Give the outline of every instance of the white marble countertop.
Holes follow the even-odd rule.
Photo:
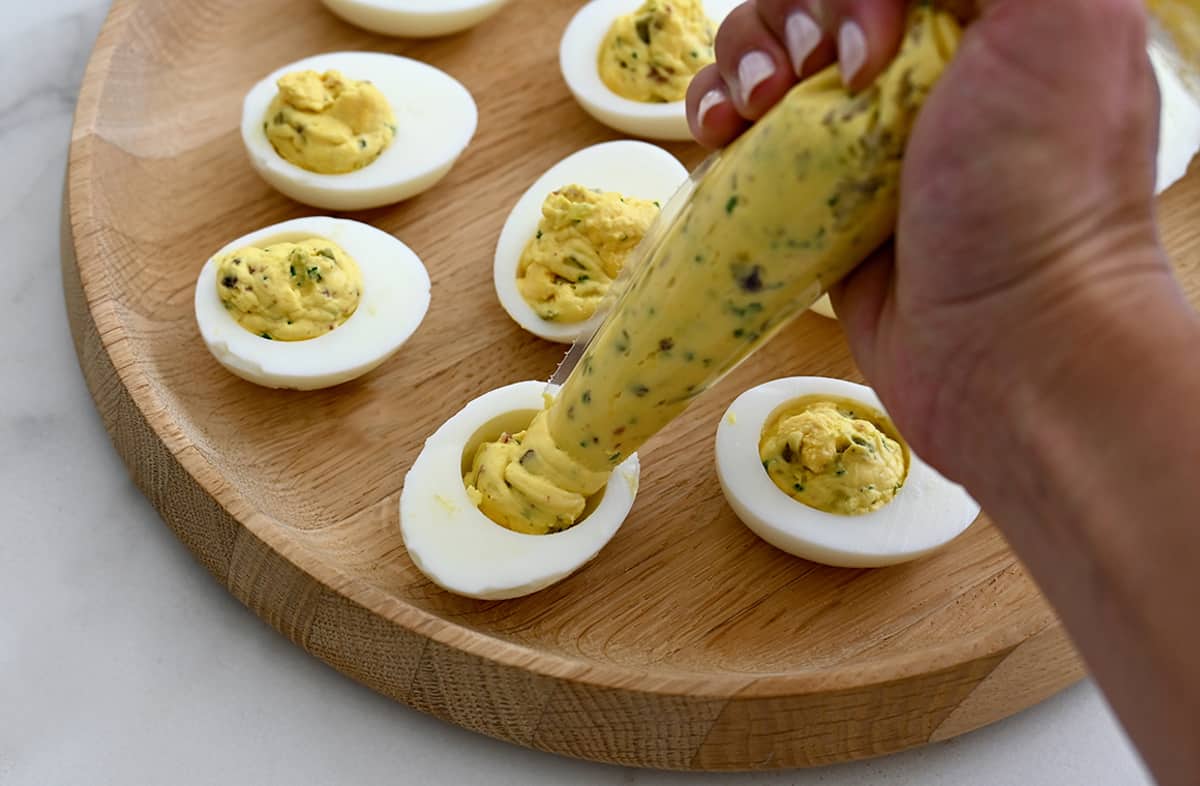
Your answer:
[[[529,751],[467,732],[373,694],[298,649],[240,605],[194,561],[132,484],[109,442],[79,373],[65,317],[59,270],[60,199],[74,98],[88,54],[108,4],[106,0],[0,0],[0,71],[8,84],[0,103],[0,230],[4,286],[0,293],[0,356],[6,361],[0,386],[0,475],[5,497],[0,567],[0,785],[63,784],[355,783],[538,784],[861,784],[1102,785],[1148,783],[1144,771],[1094,686],[1087,682],[1015,718],[950,742],[883,759],[820,770],[710,776],[626,770]]]

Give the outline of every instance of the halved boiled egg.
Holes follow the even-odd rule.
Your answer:
[[[453,34],[477,25],[498,11],[509,0],[323,0],[326,7],[346,21],[370,31],[385,35],[411,37],[431,37]]]
[[[414,564],[434,583],[450,592],[477,599],[498,600],[524,596],[564,579],[595,557],[617,532],[632,508],[638,488],[640,467],[636,453],[616,468],[603,491],[591,498],[582,518],[568,530],[546,535],[522,534],[498,525],[482,513],[470,499],[463,481],[479,444],[526,429],[535,414],[545,406],[546,382],[526,381],[494,390],[472,401],[431,436],[405,478],[399,506],[402,536]]]
[[[430,279],[419,257],[398,239],[369,225],[345,219],[311,217],[288,221],[253,232],[226,245],[205,263],[198,279],[194,301],[196,320],[204,342],[216,360],[236,376],[267,387],[308,390],[330,387],[356,378],[380,366],[412,336],[424,318],[430,302]]]
[[[559,190],[573,185],[630,198],[632,202],[653,202],[664,205],[687,180],[688,172],[673,155],[657,146],[642,142],[622,140],[591,146],[574,153],[547,170],[521,197],[512,210],[500,234],[494,258],[494,285],[501,305],[520,326],[541,338],[562,343],[570,343],[593,332],[603,314],[595,313],[581,320],[567,308],[554,308],[553,293],[536,300],[527,300],[518,283],[523,257],[535,240],[546,246],[556,241],[554,230],[543,222],[547,197]],[[602,223],[592,231],[608,228],[617,234],[604,242],[628,254],[640,237],[623,237],[630,232],[630,223],[601,217]],[[561,271],[575,277],[576,281],[561,280],[559,288],[563,296],[579,301],[582,296],[577,280],[582,277],[582,266],[579,271]],[[579,255],[595,258],[599,252],[587,239],[575,231],[563,240],[570,245],[585,244]],[[586,212],[592,213],[594,206],[580,204],[566,208]],[[582,282],[583,286],[598,290],[596,280]],[[540,226],[545,226],[549,236],[541,235]]]
[[[698,40],[679,47],[688,30],[660,22],[671,18],[667,9],[657,8],[663,16],[656,19],[644,0],[591,0],[578,11],[566,29],[560,44],[560,66],[565,81],[581,107],[599,121],[623,133],[648,138],[683,141],[692,139],[686,117],[684,95],[675,90],[669,100],[647,94],[648,100],[637,100],[618,93],[606,82],[601,73],[605,45],[617,41],[609,36],[619,18],[645,11],[651,24],[639,23],[629,37],[622,37],[630,46],[629,54],[613,55],[623,74],[633,74],[642,68],[661,68],[653,73],[653,82],[691,76],[698,67],[711,62],[711,38],[706,45]],[[702,0],[703,9],[714,31],[741,0]],[[671,62],[660,65],[646,62],[648,53],[653,57],[657,34],[676,38],[665,43],[671,49],[662,57]],[[664,69],[670,69],[671,77],[663,77]]]
[[[283,194],[302,203],[329,210],[361,210],[395,203],[430,189],[448,173],[475,134],[478,110],[468,90],[446,73],[418,61],[388,54],[363,52],[335,52],[306,58],[278,69],[253,87],[244,100],[241,133],[251,163],[264,179]],[[306,84],[280,81],[289,75],[293,81],[300,75],[310,76]],[[353,160],[357,152],[370,153],[369,157]]]
[[[840,567],[883,567],[919,558],[945,545],[966,530],[977,519],[980,508],[960,486],[951,483],[900,443],[881,435],[891,430],[890,422],[871,440],[865,420],[875,413],[886,420],[879,397],[869,388],[843,380],[796,376],[773,381],[747,391],[732,403],[719,425],[716,440],[716,466],[724,494],[739,518],[760,537],[782,550],[813,561]],[[783,449],[787,460],[817,464],[808,490],[797,481],[793,493],[785,493],[778,481],[787,474],[762,452],[770,449],[770,426],[803,402],[835,403],[816,414],[829,418],[827,422],[814,421],[811,445],[785,443]],[[901,449],[904,472],[893,475],[886,488],[877,488],[864,466],[876,459],[870,453]],[[819,444],[838,428],[847,428],[848,439]],[[822,510],[808,503],[819,499],[832,510],[870,511],[852,515]],[[886,459],[895,463],[899,453]]]

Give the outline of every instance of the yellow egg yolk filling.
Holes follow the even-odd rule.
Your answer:
[[[636,247],[659,212],[659,203],[625,196],[618,193],[596,191],[579,185],[571,185],[552,193],[545,200],[536,235],[525,248],[518,266],[518,289],[525,300],[542,319],[553,322],[574,323],[586,321],[594,315],[599,304],[622,269],[629,254]]]
[[[605,85],[618,95],[631,100],[647,103],[669,103],[684,100],[693,75],[714,61],[715,24],[707,17],[701,0],[647,0],[636,12],[618,18],[611,27],[601,47],[599,58],[599,73]]]
[[[374,162],[394,140],[396,123],[391,107],[382,92],[368,81],[347,80],[339,71],[330,70],[323,73],[307,70],[286,74],[277,81],[279,91],[269,106],[264,123],[266,136],[281,157],[299,167],[320,174],[344,174],[358,170]]]
[[[568,528],[575,524],[585,509],[589,498],[607,483],[609,471],[590,472],[582,468],[566,453],[557,447],[548,433],[544,410],[535,417],[527,430],[514,434],[505,433],[497,440],[482,443],[478,448],[464,480],[468,495],[481,511],[493,521],[516,532],[538,535],[552,534]]]
[[[699,184],[688,206],[656,244],[552,403],[535,417],[528,431],[537,452],[555,456],[553,463],[527,463],[523,469],[556,489],[586,498],[603,487],[612,469],[685,410],[687,406],[889,238],[896,225],[902,156],[918,111],[958,46],[960,29],[953,15],[928,3],[912,3],[901,51],[872,87],[857,94],[846,93],[836,65],[797,85],[776,107],[727,148]],[[553,522],[581,507],[536,510],[556,494],[519,477],[531,493],[501,512],[486,500],[479,507],[495,521],[524,517]],[[493,477],[507,478],[510,464],[523,458],[513,450],[492,471]]]
[[[321,336],[343,324],[357,309],[363,287],[362,273],[354,259],[336,244],[320,237],[295,242],[279,242],[260,248],[252,246],[236,250],[221,257],[217,264],[216,287],[223,305],[243,328],[264,338],[285,341],[303,341]]]
[[[777,487],[795,500],[820,511],[849,516],[860,515],[880,509],[892,501],[903,486],[907,475],[906,451],[887,418],[874,409],[850,400],[805,397],[785,405],[766,423],[760,440],[759,455],[764,468]]]

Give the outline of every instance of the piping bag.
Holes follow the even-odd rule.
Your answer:
[[[947,2],[915,1],[909,5],[906,31],[897,57],[871,87],[853,95],[845,90],[835,66],[806,79],[732,145],[707,160],[666,206],[615,282],[604,319],[591,337],[574,345],[550,382],[559,388],[546,408],[535,416],[503,473],[508,489],[496,488],[499,496],[516,490],[525,501],[505,512],[485,492],[479,508],[499,523],[516,516],[521,526],[554,532],[572,524],[583,511],[586,498],[602,489],[614,467],[685,410],[688,404],[749,356],[890,238],[897,219],[901,163],[909,136],[923,102],[957,49],[961,28]],[[499,481],[494,470],[473,479]]]

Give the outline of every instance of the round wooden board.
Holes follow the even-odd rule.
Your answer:
[[[427,435],[474,396],[511,381],[548,377],[564,350],[519,331],[498,306],[491,286],[491,253],[507,210],[539,173],[571,151],[614,136],[575,106],[558,74],[557,37],[578,4],[516,0],[493,20],[466,34],[425,43],[383,39],[342,24],[313,0],[117,0],[96,47],[82,88],[70,159],[63,265],[65,290],[81,365],[106,425],[137,483],[198,559],[241,601],[305,650],[381,693],[469,728],[530,747],[589,759],[660,768],[720,770],[809,766],[878,755],[958,735],[1034,704],[1081,677],[1083,670],[1060,625],[995,528],[983,519],[952,546],[915,564],[877,571],[834,570],[789,557],[752,536],[725,504],[715,478],[711,447],[720,413],[741,390],[770,378],[799,373],[859,378],[836,324],[805,316],[643,450],[642,492],[630,521],[597,560],[568,580],[528,599],[478,603],[437,590],[414,568],[401,542],[397,506],[402,479]],[[312,212],[272,192],[248,167],[237,130],[242,95],[262,74],[301,56],[339,48],[400,52],[441,66],[471,88],[482,111],[478,138],[443,185],[407,204],[355,216],[400,236],[424,258],[434,281],[433,309],[413,341],[382,369],[357,382],[318,393],[272,392],[237,380],[214,363],[197,335],[191,306],[195,276],[208,255],[229,240],[264,225]],[[1163,217],[1192,300],[1200,288],[1198,178],[1192,177],[1163,198]],[[702,158],[697,147],[671,147],[690,167]]]

